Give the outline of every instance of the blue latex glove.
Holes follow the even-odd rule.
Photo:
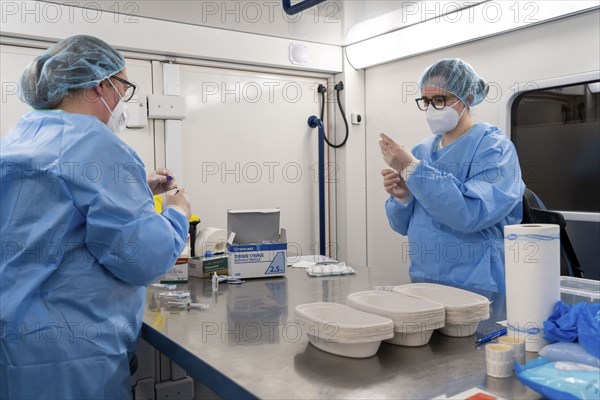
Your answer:
[[[553,311],[549,318],[544,323],[544,336],[550,343],[559,342],[579,342],[585,350],[596,357],[600,358],[600,303],[594,304],[589,304],[584,302],[569,306],[560,301],[557,302]]]
[[[574,307],[567,305],[561,301],[556,303],[556,304],[552,313],[544,323],[544,335],[547,340],[552,343],[557,342],[573,342],[577,341],[577,313],[573,311]]]

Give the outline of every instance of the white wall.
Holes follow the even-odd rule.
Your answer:
[[[30,108],[28,105],[20,101],[18,97],[19,81],[20,76],[25,68],[42,50],[19,47],[0,45],[0,84],[1,101],[0,114],[0,136],[5,136],[9,131],[17,122],[20,116],[26,113]]]
[[[366,165],[365,154],[365,90],[364,83],[365,71],[353,69],[345,58],[344,73],[335,76],[335,82],[343,81],[345,89],[340,92],[341,101],[345,111],[349,126],[349,134],[347,143],[344,147],[335,151],[336,176],[338,187],[338,194],[336,198],[337,224],[337,242],[338,258],[347,262],[351,265],[367,265],[367,240],[366,229],[367,225],[366,204],[366,182],[365,169]],[[334,103],[335,113],[336,143],[341,143],[347,131],[338,106]],[[360,125],[351,125],[351,114],[360,114],[363,120]]]
[[[511,88],[515,83],[531,81],[596,70],[600,68],[600,11],[585,14],[466,44],[368,69],[366,73],[366,145],[368,266],[373,267],[392,264],[400,266],[404,272],[408,267],[407,256],[402,256],[400,243],[404,238],[392,231],[385,216],[384,203],[388,196],[383,189],[380,171],[385,165],[381,157],[378,145],[378,133],[386,132],[399,142],[412,147],[430,134],[423,113],[417,109],[414,98],[421,96],[416,92],[416,83],[424,69],[440,58],[459,57],[472,64],[476,71],[492,83],[489,99],[473,109],[475,120],[488,122],[505,128],[500,120],[502,97],[510,95]],[[348,219],[352,214],[352,210],[348,210]]]
[[[329,0],[293,16],[289,16],[284,12],[281,0],[264,0],[260,1],[250,0],[225,1],[205,0],[193,0],[144,1],[116,0],[94,2],[76,2],[69,0],[52,1],[67,4],[77,4],[84,5],[88,3],[88,7],[99,7],[108,12],[118,11],[122,14],[134,17],[145,17],[228,30],[312,42],[339,45],[343,44],[342,29],[342,14],[344,7],[343,0]]]
[[[130,16],[126,12],[114,13],[99,10],[95,2],[67,2],[71,4],[87,6],[89,10],[70,5],[63,5],[38,1],[16,1],[0,0],[2,19],[0,26],[0,36],[56,41],[72,35],[87,34],[101,38],[121,50],[158,54],[176,59],[180,57],[187,57],[230,62],[234,63],[313,71],[338,72],[342,70],[342,50],[340,46],[307,42],[307,64],[302,66],[292,64],[289,55],[289,46],[294,40],[270,36],[186,24],[147,18],[136,15]],[[259,22],[259,26],[270,26],[269,20]]]

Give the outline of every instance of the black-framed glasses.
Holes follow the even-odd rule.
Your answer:
[[[136,85],[124,79],[117,76],[112,76],[108,79],[112,78],[115,79],[125,85],[125,94],[122,101],[126,102],[130,101],[135,93],[137,89]]]
[[[424,96],[415,100],[418,106],[421,111],[427,111],[430,104],[437,110],[441,110],[445,108],[448,100],[456,99],[456,96],[450,95],[451,96],[437,95],[430,98]]]

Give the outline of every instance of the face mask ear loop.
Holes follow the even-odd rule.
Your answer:
[[[465,110],[469,107],[465,105],[463,109],[458,118],[459,121],[460,119],[464,113],[465,111]],[[457,103],[458,105],[458,102]]]
[[[105,101],[101,95],[100,98],[103,103],[109,112],[110,113],[112,114],[112,112]]]
[[[464,107],[458,118],[459,121],[465,111],[468,107],[460,98],[452,93],[459,101],[458,101],[450,107],[453,108],[460,102],[464,104]]]
[[[115,85],[114,85],[110,79],[111,78],[107,78],[107,79],[117,94],[119,96],[120,100],[124,102],[124,100],[123,96],[121,96]]]
[[[115,86],[109,78],[107,78],[107,79],[121,100],[122,101],[124,101],[123,98],[118,91]],[[103,103],[111,115],[113,115],[112,114],[114,110],[111,110],[102,96],[100,96],[100,98]]]

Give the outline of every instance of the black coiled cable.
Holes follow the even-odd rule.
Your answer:
[[[336,97],[336,101],[340,109],[346,128],[346,132],[344,140],[339,144],[335,144],[330,142],[326,134],[324,137],[325,142],[332,148],[339,148],[343,147],[346,143],[348,139],[349,135],[349,127],[345,113],[342,105],[340,101],[339,92],[344,89],[343,81],[341,81],[334,86]],[[327,90],[324,85],[318,85],[318,93],[321,93],[322,99],[320,120],[323,121],[324,115],[325,103],[326,101],[325,94]]]

